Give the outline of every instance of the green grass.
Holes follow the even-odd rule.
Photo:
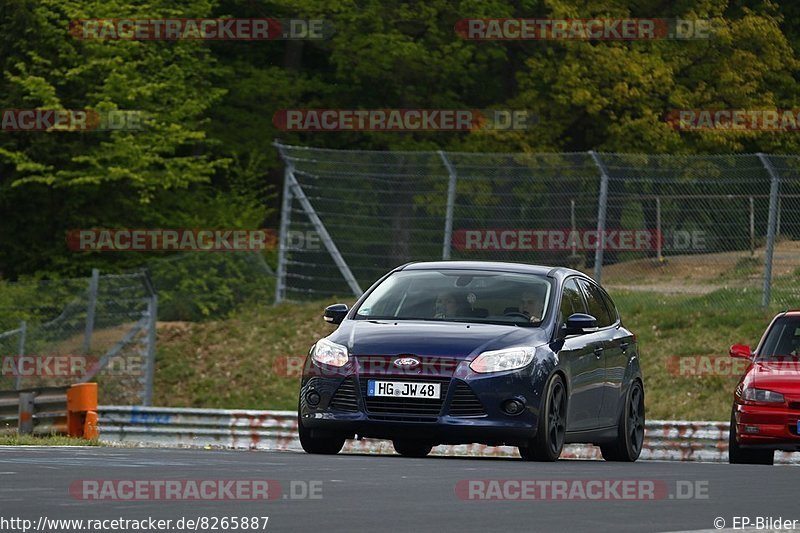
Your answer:
[[[764,274],[763,273],[764,266],[763,261],[760,257],[743,257],[738,259],[733,268],[719,276],[717,279],[721,281],[727,281],[746,280],[753,276],[757,277]]]
[[[231,319],[205,322],[160,323],[158,330],[158,348],[154,390],[154,404],[164,406],[183,406],[225,408],[276,409],[296,409],[299,378],[285,376],[283,361],[288,357],[304,357],[314,342],[333,330],[321,318],[324,302],[300,304],[264,305],[244,309]]]
[[[322,302],[251,307],[226,320],[196,323],[163,323],[159,325],[157,369],[155,379],[155,405],[221,408],[295,409],[299,378],[285,376],[280,358],[288,356],[303,357],[315,340],[329,333],[333,329],[321,320],[322,308],[336,299]],[[612,294],[620,309],[625,325],[637,334],[645,380],[647,412],[650,419],[695,419],[728,420],[736,377],[697,377],[672,375],[667,366],[670,356],[727,356],[729,345],[736,343],[755,345],[777,308],[766,310],[760,307],[760,292],[744,292],[738,290],[721,290],[702,296],[662,295],[651,293],[617,291]],[[790,295],[780,293],[791,288],[792,284],[776,284],[775,295],[786,302]]]
[[[735,291],[722,290],[700,297],[666,296],[638,293],[616,293],[612,295],[620,309],[625,325],[637,334],[646,391],[646,410],[650,419],[729,420],[733,390],[738,380],[738,376],[695,376],[677,375],[669,369],[668,363],[673,356],[727,356],[730,344],[741,343],[755,346],[769,321],[775,315],[775,309],[765,310],[757,304],[761,294],[750,297]]]
[[[102,443],[97,440],[92,440],[56,435],[39,436],[29,435],[19,435],[14,432],[9,434],[0,434],[0,445],[7,446],[24,446],[28,445],[47,446],[102,446]]]

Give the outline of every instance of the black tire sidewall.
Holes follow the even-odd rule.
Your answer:
[[[554,374],[550,379],[546,388],[546,393],[543,399],[543,406],[540,412],[540,418],[538,426],[537,435],[533,443],[536,456],[548,461],[554,461],[559,458],[563,449],[564,442],[561,443],[561,448],[556,455],[552,453],[549,440],[550,431],[549,422],[549,413],[553,399],[553,393],[557,382],[561,386],[565,399],[564,406],[565,428],[568,404],[567,392],[563,380],[559,374]]]
[[[634,380],[629,389],[623,413],[623,423],[620,428],[624,433],[619,437],[623,439],[624,447],[620,447],[625,454],[627,460],[632,462],[637,460],[644,446],[644,434],[641,442],[638,447],[638,450],[634,450],[633,445],[629,437],[631,428],[629,427],[630,421],[630,413],[632,409],[634,390],[638,387],[641,397],[641,409],[643,420],[643,425],[646,424],[646,414],[644,411],[644,392],[643,387],[638,380]]]

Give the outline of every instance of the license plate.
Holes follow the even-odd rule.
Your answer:
[[[441,384],[437,383],[403,382],[390,381],[368,380],[368,386],[367,395],[373,397],[394,397],[411,398],[434,399],[440,399]]]
[[[797,425],[797,433],[800,434],[800,420],[798,420]]]

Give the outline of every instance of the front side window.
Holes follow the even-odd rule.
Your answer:
[[[570,315],[577,313],[586,313],[586,310],[583,298],[575,279],[568,279],[563,286],[560,311],[560,320],[563,324]]]
[[[408,270],[394,273],[382,282],[365,300],[357,310],[355,319],[431,320],[494,323],[525,326],[539,325],[547,312],[551,298],[552,281],[544,276],[489,271],[433,270]]]
[[[791,316],[789,317],[783,317],[775,321],[766,338],[762,349],[759,355],[759,359],[767,359],[783,357],[796,357],[800,355],[800,316]]]
[[[609,326],[615,321],[611,319],[610,314],[604,303],[599,289],[594,284],[584,280],[580,280],[585,292],[587,301],[588,313],[597,319],[596,326],[601,328]]]

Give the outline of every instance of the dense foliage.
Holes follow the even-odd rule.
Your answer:
[[[137,254],[77,254],[68,250],[63,239],[67,229],[90,227],[275,227],[282,166],[272,143],[275,139],[324,147],[374,149],[445,149],[469,151],[576,151],[590,149],[657,153],[797,152],[798,136],[763,133],[678,133],[665,122],[666,113],[675,108],[796,108],[800,9],[795,3],[766,0],[485,0],[397,2],[330,0],[3,0],[0,11],[0,108],[133,109],[146,113],[145,127],[142,131],[21,133],[0,132],[0,273],[1,277],[86,275],[91,265],[117,271],[151,259]],[[531,130],[507,132],[437,133],[288,133],[275,130],[273,113],[286,108],[473,108],[529,109],[540,118]],[[718,31],[712,39],[691,41],[592,42],[556,41],[464,41],[452,29],[464,17],[592,17],[596,16],[712,18]],[[336,31],[329,40],[287,41],[113,41],[76,39],[69,32],[69,22],[81,18],[161,17],[323,17]]]

